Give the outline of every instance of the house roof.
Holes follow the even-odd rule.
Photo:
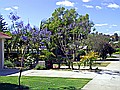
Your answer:
[[[0,32],[0,38],[11,38],[11,37],[4,33]]]

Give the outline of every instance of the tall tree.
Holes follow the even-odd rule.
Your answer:
[[[51,42],[52,43],[54,42],[56,45],[56,49],[60,51],[62,51],[62,58],[63,56],[67,57],[69,62],[72,63],[73,60],[74,62],[75,56],[75,52],[76,46],[77,48],[80,44],[80,41],[83,39],[87,38],[87,36],[90,32],[91,30],[91,26],[92,28],[94,24],[89,20],[89,16],[88,14],[84,15],[86,16],[80,15],[74,10],[76,9],[69,9],[71,10],[66,9],[63,7],[59,8],[55,9],[56,10],[52,13],[52,17],[50,17],[47,21],[48,23],[46,25],[52,33]],[[72,58],[74,58],[70,60],[68,56],[68,52],[69,54],[73,54]],[[59,55],[57,52],[56,56],[56,58],[58,54]],[[71,51],[73,52],[70,52]]]
[[[117,41],[118,41],[119,37],[117,33],[114,33],[114,40]]]
[[[4,19],[2,15],[0,15],[0,30],[1,32],[5,32],[7,29],[6,25],[8,24],[4,21]]]

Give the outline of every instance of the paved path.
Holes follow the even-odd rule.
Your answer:
[[[87,84],[81,89],[84,90],[120,90],[120,61],[116,61],[114,62],[110,62],[112,63],[105,68],[107,69],[100,72],[100,73],[95,76],[97,77],[95,77]]]

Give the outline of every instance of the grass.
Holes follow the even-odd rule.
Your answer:
[[[105,67],[109,65],[111,63],[109,62],[94,62],[92,66],[103,67]],[[73,65],[76,66],[78,66],[76,61],[75,63],[74,61]],[[84,66],[84,64],[81,64],[81,66]]]
[[[115,56],[107,56],[107,58],[118,58]]]
[[[31,77],[26,76],[22,76],[21,81],[21,85],[23,85],[22,87],[27,89],[21,89],[24,90],[79,90],[91,80],[92,79],[86,79],[70,78],[62,78],[46,77],[41,77],[33,76],[35,77],[31,76]],[[0,76],[0,90],[18,90],[18,77],[14,76]]]
[[[104,67],[108,66],[110,63],[111,62],[97,62],[93,64],[93,66]]]

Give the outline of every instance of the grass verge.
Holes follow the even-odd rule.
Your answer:
[[[101,67],[105,67],[109,65],[111,63],[109,62],[94,62],[92,66]],[[78,66],[76,61],[75,63],[74,61],[73,65],[76,66]],[[84,66],[84,64],[81,64],[81,66]],[[88,64],[88,66],[89,66],[89,65]]]
[[[24,89],[21,90],[79,90],[91,80],[92,79],[85,79],[81,78],[83,79],[75,78],[61,78],[49,77],[45,77],[31,76],[32,77],[28,76],[30,77],[26,76],[22,76],[21,80],[21,84]],[[18,90],[18,77],[14,76],[0,76],[0,90]]]
[[[110,63],[111,62],[97,62],[93,64],[93,66],[104,67],[108,66]]]

